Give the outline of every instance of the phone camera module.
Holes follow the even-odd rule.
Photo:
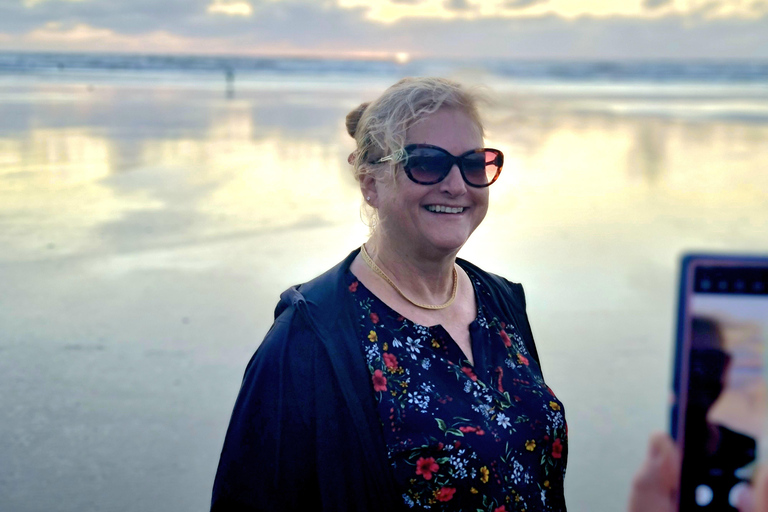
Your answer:
[[[695,488],[695,501],[698,506],[703,507],[708,505],[712,502],[714,495],[712,488],[706,485],[702,484]]]

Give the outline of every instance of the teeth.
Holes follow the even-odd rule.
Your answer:
[[[449,213],[453,214],[460,213],[464,211],[464,207],[451,207],[436,205],[430,205],[425,208],[430,212],[445,213]]]

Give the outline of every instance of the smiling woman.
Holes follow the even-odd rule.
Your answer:
[[[500,150],[483,147],[483,130],[473,94],[454,82],[437,78],[402,79],[373,102],[363,104],[347,116],[347,129],[358,145],[349,158],[366,205],[372,209],[372,233],[368,241],[321,277],[283,292],[274,324],[249,364],[224,443],[213,492],[212,510],[395,510],[404,509],[509,511],[514,510],[565,511],[563,484],[567,455],[567,434],[563,406],[544,382],[526,311],[522,287],[457,258],[457,253],[488,213],[489,187],[500,175],[504,159]]]

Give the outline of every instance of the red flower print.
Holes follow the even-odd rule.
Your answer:
[[[477,431],[477,427],[469,426],[461,426],[463,427],[459,427],[459,430],[464,433],[473,433]]]
[[[471,368],[464,366],[466,367],[462,367],[462,371],[473,381],[477,381],[477,376],[476,376]]]
[[[389,370],[393,371],[397,370],[398,366],[398,362],[396,356],[390,353],[384,353],[383,358],[386,365]]]
[[[552,457],[556,459],[560,459],[562,456],[562,451],[563,447],[560,439],[558,438],[553,442],[552,453]]]
[[[455,488],[446,487],[442,487],[437,491],[435,493],[435,498],[439,501],[447,502],[451,500],[456,490]]]
[[[370,314],[370,318],[373,324],[378,324],[379,322],[379,318],[377,314],[378,313],[372,312]]]
[[[529,365],[529,361],[526,357],[519,353],[518,352],[517,357],[518,361],[520,364],[528,366]]]
[[[503,331],[506,327],[506,323],[504,322],[500,322],[500,327]]]
[[[384,392],[387,391],[387,379],[383,374],[381,370],[378,369],[374,371],[372,378],[374,389],[374,391],[380,391]]]
[[[437,471],[439,469],[439,465],[435,461],[433,457],[426,458],[420,457],[416,463],[416,474],[423,476],[425,480],[432,480],[432,473]]]
[[[504,393],[504,389],[502,384],[503,376],[503,370],[501,366],[498,366],[495,370],[495,371],[498,375],[497,380],[497,388],[499,392]]]
[[[502,329],[499,333],[501,338],[503,342],[506,347],[511,347],[512,344],[510,339],[506,332]]]
[[[495,508],[493,512],[507,512],[505,505],[502,505],[502,506]]]
[[[358,285],[358,281],[354,281],[354,282],[350,284],[349,289],[352,293],[356,292]]]

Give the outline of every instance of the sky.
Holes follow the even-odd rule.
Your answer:
[[[768,59],[768,0],[0,0],[0,51],[101,51],[105,52],[307,56],[400,59],[436,57],[465,57],[539,59]]]

